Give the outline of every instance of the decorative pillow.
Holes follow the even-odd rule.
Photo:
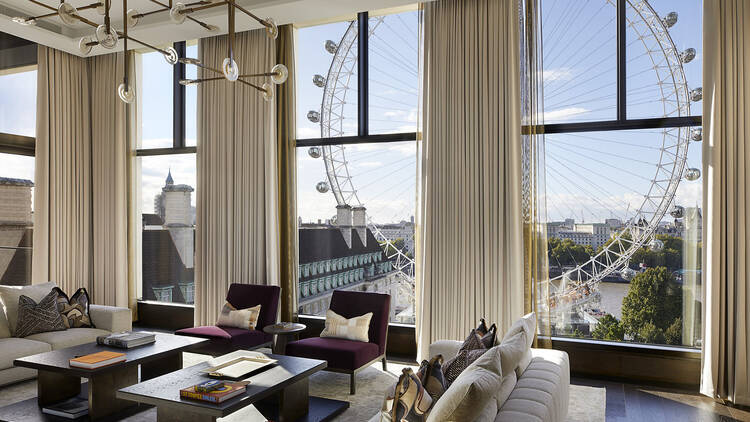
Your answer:
[[[15,333],[17,337],[25,337],[33,334],[54,331],[61,331],[66,329],[62,316],[57,308],[57,293],[51,290],[38,304],[32,299],[24,295],[20,295],[18,307],[18,319]]]
[[[443,422],[454,422],[477,421],[487,406],[495,406],[494,394],[501,389],[502,378],[491,371],[479,366],[475,366],[462,372],[458,378],[449,387],[431,410],[428,421]]]
[[[430,359],[429,361],[423,360],[417,374],[418,378],[425,389],[434,401],[438,400],[444,392],[446,388],[446,383],[442,369],[443,359],[442,355],[438,354]]]
[[[348,319],[340,315],[329,309],[326,314],[325,327],[319,337],[339,338],[365,342],[369,342],[369,329],[370,323],[373,313],[369,312],[363,315]]]
[[[528,313],[530,314],[525,315],[514,323],[506,333],[501,343],[507,339],[520,332],[524,332],[526,335],[526,343],[527,353],[525,353],[516,369],[517,376],[520,377],[531,362],[531,356],[530,349],[534,340],[536,332],[536,316],[534,312]]]
[[[477,328],[477,334],[479,337],[482,344],[488,349],[495,346],[497,326],[493,323],[489,329],[486,328],[486,324],[484,324],[484,319],[481,319],[484,330],[480,332]]]
[[[51,290],[57,294],[57,308],[63,317],[63,321],[66,328],[94,328],[89,313],[89,307],[90,301],[89,296],[85,288],[80,288],[69,298],[60,288],[56,287]]]
[[[474,328],[462,345],[457,354],[454,358],[446,362],[443,369],[446,384],[449,388],[451,383],[458,378],[462,371],[488,350],[481,341]]]
[[[18,309],[19,299],[22,294],[36,301],[40,301],[57,285],[51,281],[46,283],[26,286],[12,286],[0,285],[0,300],[2,303],[8,323],[11,335],[15,335],[15,331],[18,318]]]
[[[405,368],[397,383],[393,392],[392,400],[389,403],[389,398],[387,395],[384,404],[384,408],[380,415],[386,413],[389,415],[382,419],[398,422],[425,422],[433,403],[433,400],[422,385],[418,377],[413,372],[411,368]]]
[[[254,307],[239,310],[227,302],[223,307],[218,318],[216,325],[221,326],[241,328],[250,330],[254,330],[257,324],[261,308],[261,304]]]

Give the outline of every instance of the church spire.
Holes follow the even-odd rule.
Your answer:
[[[171,175],[171,169],[170,167],[168,174],[167,179],[166,177],[165,185],[173,185],[174,183],[173,179]]]

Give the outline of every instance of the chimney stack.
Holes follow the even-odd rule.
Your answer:
[[[348,205],[337,205],[337,210],[336,223],[348,247],[351,248],[352,246],[352,208]]]
[[[353,224],[354,228],[357,232],[364,246],[367,246],[367,233],[366,208],[363,206],[359,206],[352,208]]]

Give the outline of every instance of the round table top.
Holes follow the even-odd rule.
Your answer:
[[[306,329],[306,325],[299,323],[292,323],[288,325],[281,325],[285,323],[282,323],[265,326],[263,329],[264,332],[270,334],[288,334],[297,333],[302,331]]]

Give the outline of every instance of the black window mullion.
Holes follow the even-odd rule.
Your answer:
[[[617,120],[622,121],[627,120],[626,95],[626,16],[626,0],[617,0],[617,12],[616,16],[617,22]]]
[[[186,129],[185,116],[186,112],[185,97],[185,86],[179,83],[180,79],[185,79],[186,75],[186,64],[179,62],[173,66],[173,147],[177,149],[181,149],[185,147],[185,135]],[[173,46],[177,53],[178,57],[186,57],[186,42],[175,42]]]
[[[368,46],[369,42],[368,16],[368,12],[362,12],[358,14],[358,110],[358,137],[363,138],[369,136],[369,106],[368,102],[369,96],[369,50]]]

